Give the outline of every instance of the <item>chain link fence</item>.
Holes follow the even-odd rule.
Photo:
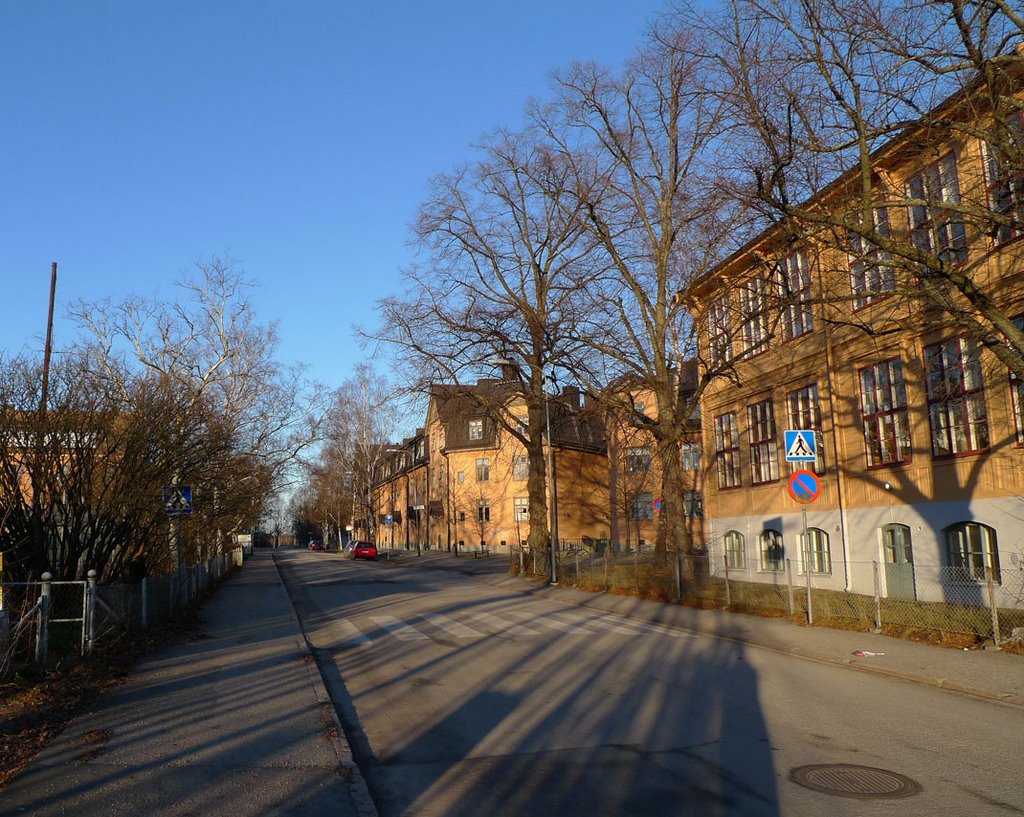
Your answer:
[[[998,646],[1008,640],[1024,640],[1024,569],[968,568],[934,564],[891,565],[867,561],[828,565],[828,573],[803,573],[798,561],[787,559],[768,565],[769,569],[729,569],[723,560],[669,550],[663,560],[656,559],[653,545],[625,547],[603,542],[561,542],[556,552],[556,578],[560,583],[595,591],[625,593],[655,600],[676,601],[699,608],[719,608],[762,615],[793,617],[819,624],[877,630],[906,637],[975,643],[990,639]],[[510,557],[512,571],[537,576],[549,575],[550,549],[534,550],[513,547]]]
[[[54,581],[45,573],[40,582],[0,583],[0,677],[4,677],[11,667],[26,663],[46,664],[49,660],[72,654],[88,654],[98,640],[111,631],[124,630],[143,630],[171,619],[208,588],[226,576],[241,560],[232,552],[219,555],[199,564],[183,567],[179,574],[145,579],[138,583],[98,585],[93,570],[86,581]]]

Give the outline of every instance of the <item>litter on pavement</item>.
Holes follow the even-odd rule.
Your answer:
[[[884,656],[886,653],[879,652],[875,652],[859,650],[856,650],[851,653],[857,657],[865,657]]]

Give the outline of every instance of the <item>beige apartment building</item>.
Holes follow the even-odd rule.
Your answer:
[[[524,446],[493,419],[497,411],[527,427],[527,409],[514,384],[484,378],[473,385],[435,385],[431,390],[424,430],[400,445],[389,446],[378,468],[373,492],[378,524],[377,541],[380,546],[479,549],[505,549],[527,540],[530,528],[527,486],[528,462]],[[578,392],[569,389],[549,399],[555,480],[551,495],[557,539],[566,543],[588,539],[607,539],[610,533],[607,461],[603,426],[598,412],[582,405]]]
[[[701,342],[703,360],[733,363],[736,379],[715,381],[702,398],[708,536],[715,570],[740,580],[786,583],[787,559],[801,584],[809,570],[814,586],[870,594],[877,574],[883,595],[917,601],[985,601],[992,579],[998,605],[1024,607],[1024,394],[1021,383],[977,339],[914,293],[920,281],[887,253],[855,237],[831,242],[810,237],[794,242],[792,225],[781,225],[758,236],[706,278],[694,304],[694,313],[707,316]],[[1024,327],[1024,236],[1019,226],[982,231],[954,207],[970,201],[1013,216],[1024,225],[1024,178],[1007,175],[987,144],[972,136],[937,139],[930,133],[913,132],[878,151],[873,158],[880,203],[871,213],[879,230],[934,253],[992,297],[998,307]],[[789,494],[786,481],[795,468],[812,469],[820,478],[821,496],[808,506],[808,537],[804,543],[801,507]],[[813,429],[817,458],[805,466],[785,462],[784,430]],[[821,194],[820,207],[838,209],[856,177],[840,179]],[[1024,145],[1024,112],[1008,113],[1008,125]],[[953,291],[951,303],[967,308],[964,298]],[[981,132],[993,122],[984,117],[974,123]]]

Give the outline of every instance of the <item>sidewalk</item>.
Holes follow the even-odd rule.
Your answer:
[[[959,650],[937,647],[866,632],[855,632],[796,624],[786,619],[762,617],[719,610],[702,610],[611,594],[580,591],[567,586],[549,587],[544,581],[508,576],[508,557],[499,553],[484,558],[454,557],[447,552],[430,551],[418,557],[413,553],[402,553],[393,563],[397,566],[408,565],[456,571],[502,587],[578,606],[737,640],[794,655],[953,690],[976,697],[1024,706],[1024,656],[984,650]],[[883,655],[854,657],[855,650]]]
[[[316,667],[302,637],[287,592],[267,551],[259,551],[205,603],[200,614],[207,624],[201,637],[143,660],[126,685],[95,702],[0,793],[0,815],[102,817],[143,814],[152,817],[199,815],[322,817],[326,815],[369,817],[376,814],[337,722]]]

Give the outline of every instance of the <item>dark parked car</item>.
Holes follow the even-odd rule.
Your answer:
[[[376,560],[377,556],[377,551],[375,545],[364,542],[356,542],[352,544],[350,553],[352,559],[365,559]]]

